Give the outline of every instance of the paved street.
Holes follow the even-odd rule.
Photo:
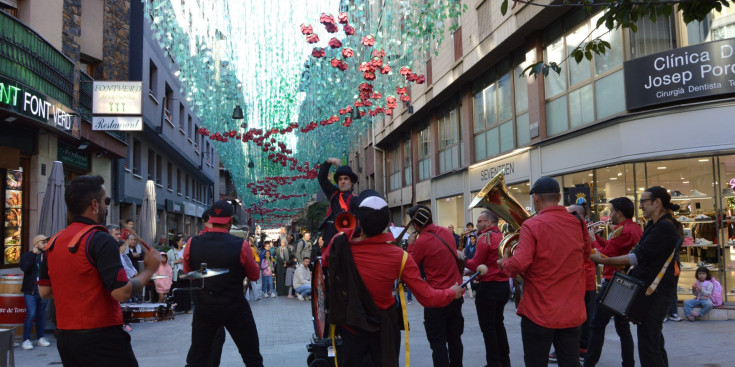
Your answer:
[[[313,332],[309,303],[283,297],[278,297],[251,303],[259,330],[261,350],[266,366],[286,367],[306,365],[306,347]],[[716,366],[735,366],[735,340],[734,335],[735,321],[705,321],[692,323],[685,322],[668,322],[664,324],[666,343],[671,367]],[[133,324],[132,342],[136,355],[141,366],[183,366],[190,343],[191,315],[181,314],[174,320]],[[463,340],[465,348],[464,365],[470,367],[484,366],[484,350],[482,338],[477,322],[474,300],[466,297],[463,309],[465,317],[465,329]],[[415,302],[409,306],[409,317],[412,327],[410,335],[411,361],[412,366],[431,366],[431,355],[422,324],[423,314],[421,305]],[[35,347],[31,352],[16,348],[15,359],[17,366],[43,366],[60,364],[55,342],[52,337],[52,346],[47,348]],[[520,332],[520,320],[512,304],[508,304],[505,313],[507,327],[511,345],[511,358],[516,366],[522,366],[523,355]],[[605,367],[619,366],[619,343],[612,322],[607,330],[605,347],[599,366]],[[237,349],[228,335],[222,356],[222,366],[235,366],[242,365]],[[405,358],[401,350],[401,366]]]

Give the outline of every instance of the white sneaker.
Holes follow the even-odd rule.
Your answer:
[[[302,295],[301,294],[297,294],[297,297],[299,301],[304,301],[304,299]]]
[[[271,293],[271,298],[276,298],[277,297],[276,293]]]
[[[47,347],[51,344],[50,343],[45,337],[40,337],[42,338],[38,339],[37,344],[40,346]]]
[[[32,350],[33,348],[33,346],[30,340],[24,340],[21,346],[24,350]]]
[[[698,191],[699,190],[691,190],[690,195],[690,197],[706,197],[707,195],[703,193]]]

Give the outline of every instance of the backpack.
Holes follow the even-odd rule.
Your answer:
[[[713,283],[712,300],[713,306],[718,307],[723,305],[723,288],[719,281],[717,280],[713,277],[713,278],[709,280]]]

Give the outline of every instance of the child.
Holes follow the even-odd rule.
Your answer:
[[[172,267],[168,263],[168,257],[165,252],[161,252],[161,256],[162,260],[157,271],[155,275],[162,275],[166,277],[158,279],[154,279],[155,287],[159,297],[158,303],[163,303],[172,285],[172,281],[173,271]]]
[[[692,291],[696,298],[684,301],[684,307],[685,315],[689,321],[694,321],[696,317],[701,317],[708,313],[714,306],[712,300],[712,294],[714,289],[714,285],[711,274],[708,268],[704,267],[699,267],[696,272],[696,276],[697,280],[692,287]],[[693,308],[698,306],[701,307],[701,312],[693,311]]]
[[[289,287],[288,292],[288,298],[295,298],[293,286],[292,286],[295,270],[298,263],[298,259],[294,256],[287,262],[287,267],[285,279],[285,286]]]
[[[263,280],[262,281],[262,288],[264,297],[268,297],[269,296],[275,299],[276,295],[274,291],[273,275],[273,271],[274,263],[271,257],[271,253],[267,248],[263,253],[263,258],[261,262],[261,267]]]

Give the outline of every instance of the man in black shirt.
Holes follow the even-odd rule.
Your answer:
[[[325,244],[328,244],[334,235],[338,232],[335,226],[334,220],[337,215],[343,212],[347,212],[356,213],[356,207],[352,190],[354,185],[359,179],[349,166],[340,166],[341,162],[338,158],[329,158],[326,162],[321,165],[318,175],[318,180],[322,190],[329,199],[329,206],[325,217],[320,227],[322,231]],[[338,167],[333,176],[334,180],[337,184],[336,188],[328,179],[328,175],[331,165]]]

